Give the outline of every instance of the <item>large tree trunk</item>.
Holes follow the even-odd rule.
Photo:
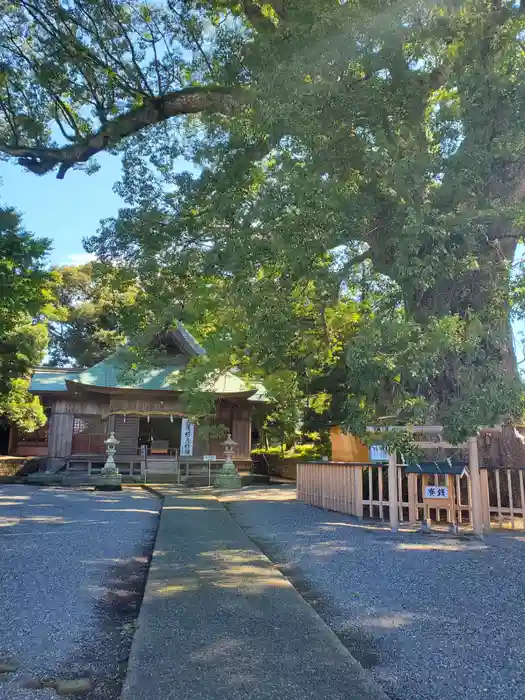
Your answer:
[[[416,280],[403,280],[401,284],[407,317],[424,327],[434,318],[440,318],[450,315],[457,315],[462,319],[480,334],[480,352],[472,358],[451,353],[447,371],[432,379],[427,390],[426,400],[443,405],[465,391],[465,384],[459,381],[460,373],[465,372],[465,364],[471,362],[472,376],[496,382],[509,383],[519,378],[510,312],[510,269],[516,246],[515,239],[509,239],[504,248],[497,240],[495,244],[487,243],[477,257],[479,265],[476,269],[467,269],[453,280],[448,273],[433,287],[428,289],[423,283],[419,287]],[[505,413],[498,418],[503,421],[517,419],[520,409],[516,405],[516,412]]]

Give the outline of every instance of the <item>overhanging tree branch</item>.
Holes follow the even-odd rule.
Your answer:
[[[32,172],[40,175],[49,172],[58,167],[57,179],[62,179],[69,168],[77,164],[86,162],[97,153],[115,146],[123,139],[140,131],[146,127],[161,123],[175,116],[200,113],[206,111],[229,112],[234,103],[234,95],[221,88],[211,87],[198,88],[194,87],[171,92],[161,96],[145,100],[143,105],[130,110],[103,124],[99,130],[90,134],[80,142],[62,147],[54,148],[23,146],[16,146],[0,142],[0,152],[18,159],[18,163]]]

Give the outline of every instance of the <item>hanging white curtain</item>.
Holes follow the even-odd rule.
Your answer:
[[[180,456],[193,456],[194,431],[195,425],[186,418],[183,418],[181,428],[181,439]]]

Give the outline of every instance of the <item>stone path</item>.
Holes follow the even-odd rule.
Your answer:
[[[318,700],[325,697],[334,700],[387,700],[383,693],[308,604],[251,541],[219,502],[213,496],[167,489],[145,595],[132,648],[122,700]]]

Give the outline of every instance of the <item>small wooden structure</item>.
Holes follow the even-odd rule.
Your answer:
[[[417,462],[403,466],[406,474],[422,475],[422,495],[424,507],[423,521],[426,527],[430,530],[432,520],[431,511],[435,511],[434,521],[441,522],[441,513],[445,511],[448,522],[457,530],[459,526],[457,511],[455,505],[458,499],[455,477],[464,477],[469,473],[464,462],[455,463],[450,460],[439,462],[435,461],[427,462]]]

